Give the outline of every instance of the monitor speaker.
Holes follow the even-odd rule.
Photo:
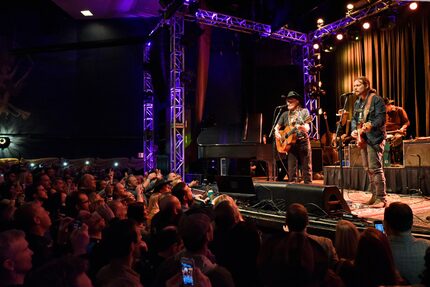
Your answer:
[[[340,192],[337,186],[333,185],[300,184],[290,183],[280,183],[274,182],[266,183],[262,182],[254,185],[259,199],[281,199],[285,200],[287,206],[293,203],[301,203],[308,209],[309,213],[321,214],[321,211],[330,214],[341,212],[350,213],[350,209]]]

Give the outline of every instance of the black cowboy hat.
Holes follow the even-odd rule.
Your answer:
[[[300,103],[303,99],[303,97],[301,95],[294,91],[290,91],[287,96],[286,99],[289,99],[294,98],[300,101]]]

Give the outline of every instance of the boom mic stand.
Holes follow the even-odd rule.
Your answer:
[[[275,153],[276,151],[276,141],[275,137],[273,137],[272,146],[272,172],[273,180],[276,180],[277,176],[277,170]],[[278,121],[282,111],[282,106],[278,107],[276,107],[273,113],[273,119],[271,130],[269,134],[268,138],[271,138],[273,134],[274,130],[275,127]],[[275,114],[276,112],[276,116]]]
[[[343,116],[344,115],[348,100],[348,95],[344,95],[345,99],[341,114],[340,113],[340,118],[337,125],[336,129],[336,133],[335,133],[338,146],[338,151],[340,167],[340,188],[342,196],[343,198],[344,196],[344,173],[343,168],[344,158],[342,140],[339,134]]]

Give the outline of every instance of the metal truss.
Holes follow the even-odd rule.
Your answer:
[[[310,97],[309,92],[309,87],[313,84],[318,80],[315,75],[311,75],[310,71],[311,67],[315,66],[316,64],[314,55],[314,51],[311,44],[303,45],[303,64],[304,86],[305,90],[304,95],[305,104],[306,108],[310,111],[312,118],[312,122],[309,133],[309,137],[313,139],[319,139],[319,133],[320,119],[315,113],[319,108],[319,100]]]
[[[187,20],[196,21],[199,23],[207,25],[250,34],[257,33],[262,37],[269,38],[286,42],[295,42],[305,44],[307,41],[307,34],[283,28],[278,31],[274,32],[271,31],[271,26],[269,25],[256,22],[236,17],[214,12],[199,9],[194,15],[186,15]]]
[[[155,164],[154,141],[154,100],[152,80],[152,76],[148,70],[143,70],[143,93],[144,97],[143,102],[143,143],[144,171],[149,171],[155,168]],[[149,42],[144,44],[143,53],[143,64],[150,64],[150,51],[151,43]]]
[[[184,48],[181,44],[181,39],[184,34],[184,17],[179,15],[177,14],[170,19],[170,166],[172,171],[180,175],[184,178],[185,174],[185,164],[184,166],[185,152],[184,148],[185,130],[184,101],[185,96],[184,87],[181,80],[181,73],[185,70]]]
[[[318,29],[313,32],[309,33],[308,37],[309,41],[320,39],[333,33],[340,29],[347,27],[367,17],[378,14],[392,7],[400,5],[403,1],[380,0],[366,7],[356,11],[347,14],[345,18],[339,20],[324,26]]]

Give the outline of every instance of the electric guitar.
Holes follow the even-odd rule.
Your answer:
[[[367,123],[361,123],[358,129],[357,130],[356,144],[358,148],[362,149],[365,148],[367,143],[366,142],[364,138],[363,139],[364,133],[365,135],[364,129],[371,127],[371,123],[369,122],[365,122]]]
[[[296,143],[297,137],[298,128],[296,127],[296,123],[294,123],[290,126],[286,126],[284,130],[279,132],[281,136],[280,138],[276,138],[276,143],[277,151],[280,153],[288,153],[291,148],[292,145]],[[306,124],[312,121],[312,116],[309,116],[302,124]]]

